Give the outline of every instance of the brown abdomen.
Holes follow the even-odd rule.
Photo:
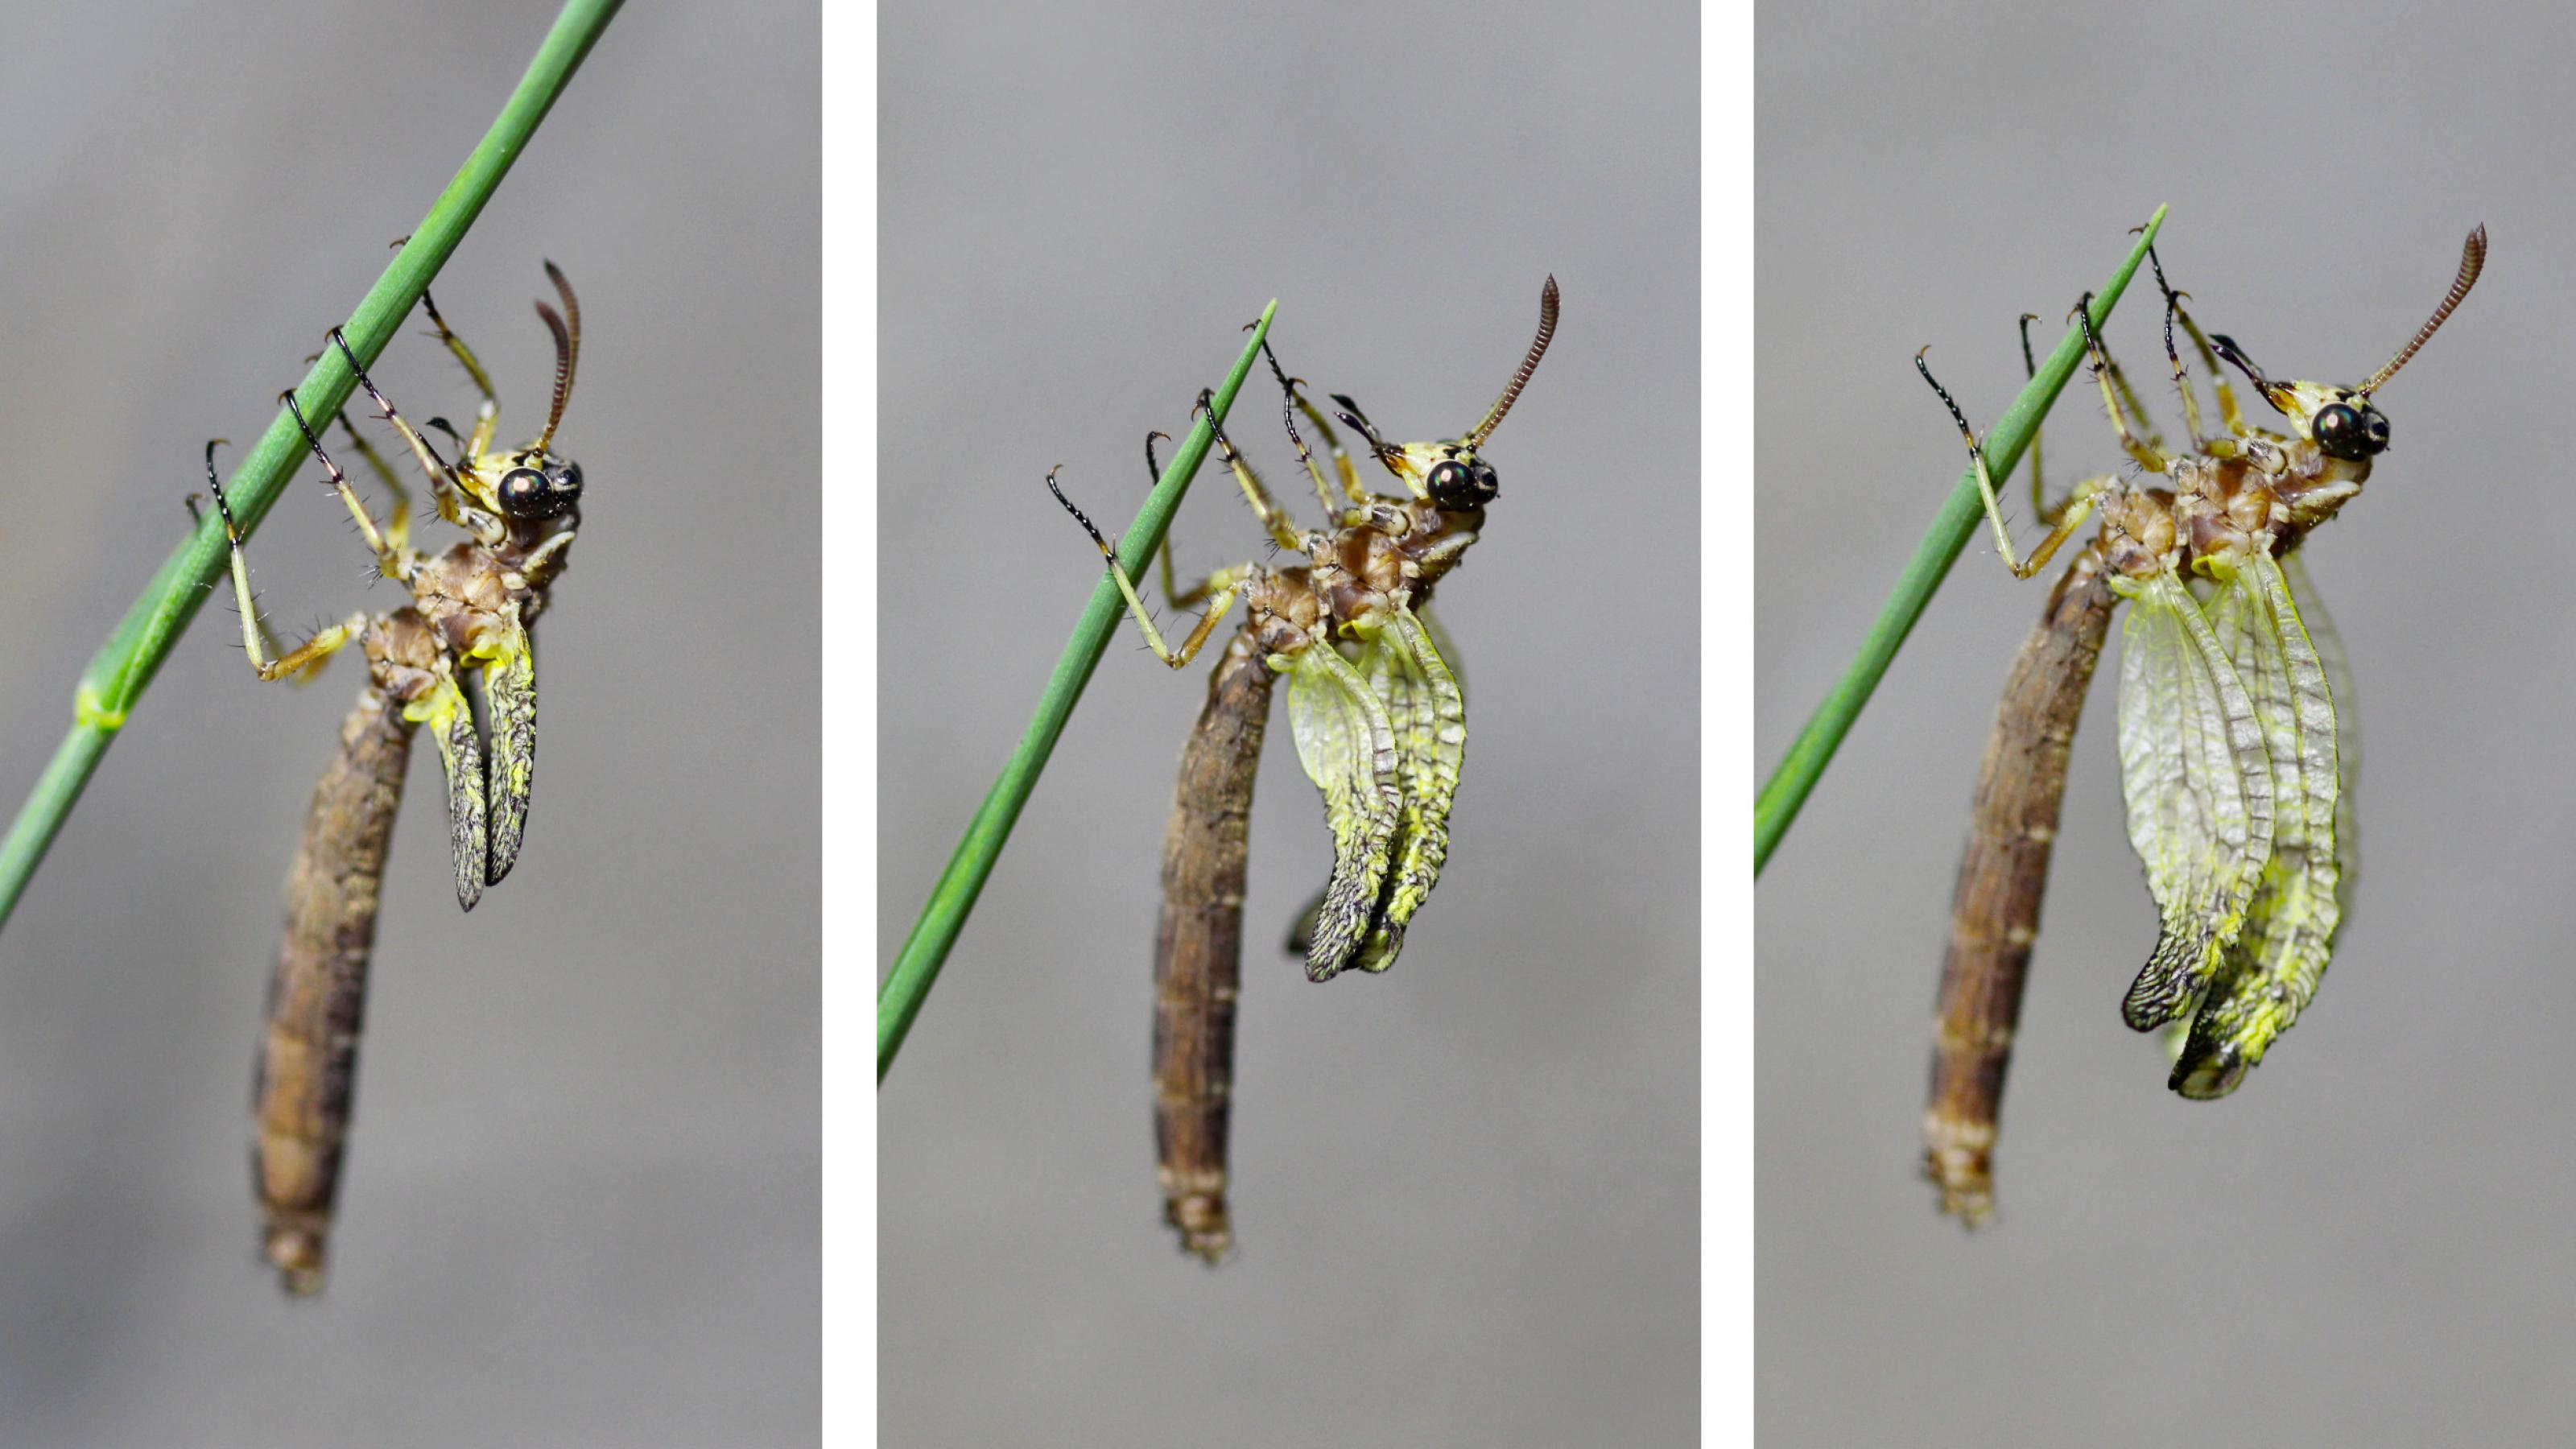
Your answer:
[[[1156,1010],[1153,1052],[1160,1176],[1168,1221],[1179,1231],[1183,1247],[1214,1264],[1231,1246],[1225,1201],[1229,1104],[1250,810],[1273,678],[1248,627],[1231,640],[1210,681],[1209,696],[1184,748],[1162,867],[1164,897],[1155,950]]]
[[[1926,1173],[1940,1189],[1942,1210],[1976,1227],[1991,1210],[1990,1158],[2011,1047],[2061,805],[2071,743],[2115,600],[2089,549],[2055,584],[2041,620],[2018,655],[2004,690],[1975,790],[1971,827],[1957,881],[1952,932],[1941,980],[1926,1130]]]
[[[353,1094],[355,1061],[384,860],[400,798],[414,729],[380,690],[370,686],[342,725],[340,748],[316,786],[286,888],[286,931],[270,992],[256,1087],[255,1187],[264,1215],[264,1249],[289,1294],[307,1295],[319,1290]]]

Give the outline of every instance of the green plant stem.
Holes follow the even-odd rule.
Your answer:
[[[1984,510],[1973,466],[1966,470],[1912,555],[1849,667],[1822,701],[1756,798],[1755,875],[1759,874],[1944,577],[1977,528]],[[2041,421],[2086,351],[2081,328],[2071,325],[2065,337],[1985,437],[1984,450],[1992,479],[2009,479]],[[2122,264],[2094,295],[2090,311],[2096,330],[2102,327],[2158,233],[2166,208],[2159,206]]]
[[[101,758],[226,566],[226,544],[220,521],[210,509],[190,535],[174,550],[87,667],[75,691],[73,727],[0,843],[0,926],[6,921]],[[344,334],[362,362],[372,364],[461,240],[616,11],[621,0],[567,0],[518,85],[486,134],[344,325]],[[225,490],[245,535],[256,529],[295,471],[306,446],[290,415],[283,408],[234,472]],[[342,406],[354,386],[354,374],[336,348],[326,347],[294,392],[307,417],[326,421]]]
[[[882,1083],[1015,824],[1073,708],[1099,662],[1126,606],[1105,569],[1049,680],[1030,724],[967,829],[878,992],[877,1071]],[[1118,546],[1120,559],[1147,561],[1159,547],[1170,520],[1213,442],[1215,425],[1223,419],[1257,359],[1277,304],[1274,299],[1263,311],[1244,350],[1212,400],[1214,418],[1197,418]]]

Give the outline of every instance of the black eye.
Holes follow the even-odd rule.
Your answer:
[[[2346,403],[2333,403],[2319,410],[2311,420],[2312,431],[2319,448],[2331,457],[2355,460],[2371,457],[2384,450],[2388,440],[2388,425],[2384,415],[2366,405],[2358,409]]]
[[[1481,507],[1499,493],[1495,471],[1480,461],[1472,464],[1453,459],[1434,466],[1427,480],[1427,490],[1436,506],[1448,511],[1466,511]]]
[[[579,488],[578,470],[568,468],[565,476],[553,478],[535,468],[518,466],[507,471],[500,480],[497,493],[502,510],[511,517],[522,519],[543,519],[560,515],[577,499]]]

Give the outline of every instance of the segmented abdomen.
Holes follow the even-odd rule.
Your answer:
[[[1943,1210],[1974,1226],[1991,1210],[1990,1156],[2017,1018],[2061,805],[2071,743],[2116,600],[2089,553],[2062,576],[2009,674],[1975,788],[1970,832],[1958,875],[1952,932],[1941,978],[1926,1131],[1926,1173],[1940,1189]]]
[[[354,1092],[356,1054],[384,860],[400,799],[414,726],[372,685],[363,694],[341,728],[341,748],[317,783],[286,889],[286,929],[268,1000],[267,1019],[256,1077],[254,1176],[264,1218],[264,1250],[289,1293],[306,1296],[322,1286],[329,1230]]]
[[[1163,903],[1155,946],[1156,1010],[1153,1049],[1159,1170],[1168,1221],[1178,1230],[1184,1249],[1216,1263],[1231,1246],[1225,1199],[1234,1020],[1238,994],[1249,815],[1273,678],[1249,628],[1234,636],[1210,680],[1208,699],[1184,747],[1162,865]]]

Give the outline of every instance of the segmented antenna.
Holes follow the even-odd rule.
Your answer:
[[[1546,279],[1542,290],[1540,323],[1534,342],[1497,402],[1481,422],[1463,439],[1470,449],[1478,448],[1507,414],[1548,348],[1557,321],[1559,306],[1559,289],[1551,273]]]
[[[548,259],[543,266],[564,304],[562,316],[541,299],[535,303],[536,310],[554,335],[558,357],[558,365],[548,422],[534,445],[534,452],[545,452],[559,424],[570,394],[577,366],[580,331],[580,314],[576,297],[560,269]]]
[[[2396,373],[2431,337],[2468,293],[2482,270],[2487,244],[2485,229],[2481,223],[2466,237],[2458,275],[2445,297],[2429,319],[2399,352],[2358,390],[2360,396],[2367,398]]]

